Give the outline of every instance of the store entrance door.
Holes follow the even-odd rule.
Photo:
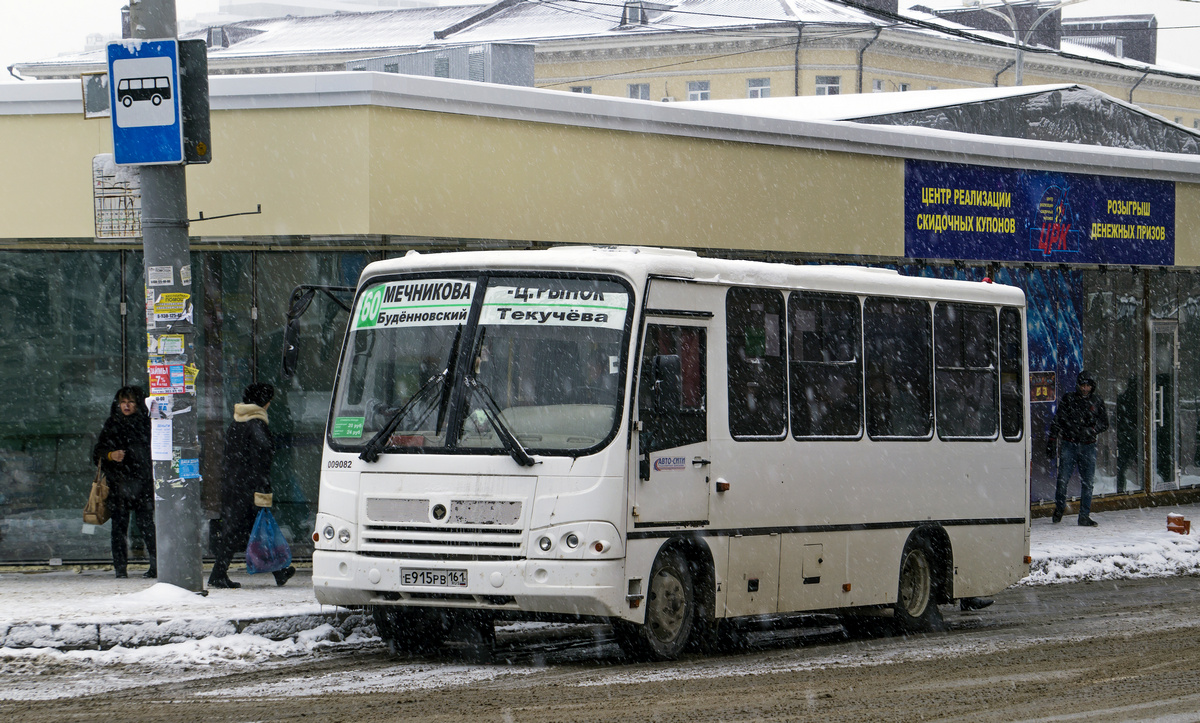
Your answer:
[[[1154,475],[1152,479],[1152,492],[1179,488],[1178,436],[1178,321],[1153,321],[1152,326],[1151,353],[1151,367],[1153,371],[1151,446],[1151,458],[1154,462]]]

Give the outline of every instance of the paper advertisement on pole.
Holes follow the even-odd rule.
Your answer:
[[[172,461],[172,447],[173,427],[171,418],[164,419],[151,419],[151,457],[153,461]]]

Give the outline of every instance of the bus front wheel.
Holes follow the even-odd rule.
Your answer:
[[[659,555],[652,568],[646,596],[646,619],[643,625],[618,624],[618,641],[625,650],[636,657],[657,660],[674,660],[680,656],[689,642],[696,616],[696,608],[693,581],[686,559],[677,551],[666,551]]]
[[[894,620],[899,633],[936,631],[943,629],[942,618],[937,606],[935,578],[937,567],[935,553],[931,544],[924,537],[914,536],[906,543],[901,560],[897,600],[894,610]]]
[[[449,622],[445,616],[434,610],[388,606],[373,606],[372,611],[378,634],[386,644],[392,657],[400,657],[422,652],[428,652],[440,647],[449,632]]]

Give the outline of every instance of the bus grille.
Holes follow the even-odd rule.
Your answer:
[[[482,556],[513,559],[520,557],[523,549],[523,532],[520,528],[510,529],[500,529],[485,527],[428,527],[385,525],[363,525],[361,538],[363,551],[369,553],[391,553],[396,556],[426,559],[477,559]]]
[[[463,560],[486,558],[518,559],[523,553],[524,537],[521,522],[522,502],[515,500],[452,499],[442,504],[423,498],[367,497],[365,507],[365,519],[359,537],[363,553],[399,558]]]
[[[510,526],[520,524],[522,505],[521,501],[498,500],[468,500],[451,500],[445,514],[444,522],[451,525],[485,525]],[[366,500],[366,516],[370,521],[386,523],[430,523],[435,521],[432,511],[433,504],[427,499],[412,499],[371,497]]]

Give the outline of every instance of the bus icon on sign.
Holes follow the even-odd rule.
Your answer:
[[[163,101],[171,99],[171,85],[168,76],[132,78],[122,79],[118,82],[117,95],[118,100],[124,107],[129,108],[136,101],[149,101],[155,106],[159,106]]]

